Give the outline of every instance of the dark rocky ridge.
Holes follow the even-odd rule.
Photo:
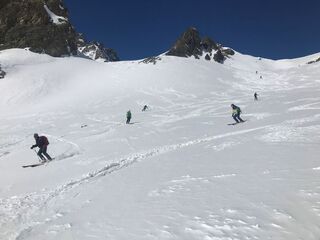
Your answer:
[[[25,48],[29,47],[31,51],[39,53],[46,53],[52,56],[58,57],[64,55],[76,54],[76,33],[71,24],[67,21],[59,25],[52,23],[50,18],[43,5],[46,4],[52,12],[67,19],[68,17],[68,11],[63,7],[63,3],[59,0],[49,0],[45,2],[41,0],[2,0],[0,7],[0,49],[17,48]]]
[[[196,28],[192,27],[186,30],[176,42],[172,48],[165,54],[171,56],[185,57],[189,57],[193,56],[198,59],[204,54],[207,61],[212,59],[217,62],[223,63],[225,59],[231,55],[234,55],[234,51],[229,48],[225,48],[218,44],[210,38],[208,37],[201,39],[200,35]]]
[[[6,74],[1,68],[1,64],[0,66],[0,79],[4,78]]]
[[[320,62],[320,57],[315,60],[311,61],[310,61],[306,64],[312,64],[318,62]]]
[[[78,50],[79,36],[68,20],[68,10],[64,7],[63,0],[0,0],[0,50],[12,48],[30,48],[31,51],[39,53],[45,53],[52,56],[57,57],[68,55],[78,55]],[[117,59],[116,54],[113,50],[111,51],[99,45],[100,49],[106,60],[114,61],[112,59]],[[57,23],[53,22],[44,6],[45,5],[56,15],[66,19]],[[92,43],[83,42],[82,47],[90,46]],[[110,52],[112,56],[107,56]]]

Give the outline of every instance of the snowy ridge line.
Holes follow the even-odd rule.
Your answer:
[[[20,236],[34,226],[41,224],[42,223],[29,221],[32,219],[32,214],[37,212],[46,206],[49,201],[62,194],[70,189],[93,180],[94,178],[101,177],[129,166],[137,161],[183,148],[201,143],[232,136],[239,135],[256,131],[272,126],[268,125],[266,126],[260,127],[221,134],[189,141],[182,143],[164,146],[152,149],[141,153],[137,153],[121,159],[117,163],[112,163],[96,171],[87,174],[77,180],[73,180],[53,190],[40,193],[35,192],[21,197],[12,197],[8,199],[0,199],[0,206],[2,206],[0,213],[1,217],[0,224],[0,229],[3,229],[3,225],[11,223],[14,227],[20,223],[25,222],[19,231],[15,229],[13,230],[15,237],[12,239],[20,239]],[[24,219],[20,219],[22,215]]]

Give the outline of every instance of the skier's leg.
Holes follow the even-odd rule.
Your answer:
[[[42,159],[40,160],[45,160],[44,156],[42,155],[43,151],[43,150],[44,149],[40,148],[37,154],[38,154],[38,156]]]
[[[237,117],[240,122],[244,122],[243,118],[242,120],[239,113],[237,116]]]
[[[47,152],[47,148],[48,147],[44,146],[42,152],[43,152],[43,156],[44,154],[47,159],[48,160],[52,160],[52,159],[48,153]]]
[[[233,118],[238,124],[239,122],[236,115],[233,115]]]

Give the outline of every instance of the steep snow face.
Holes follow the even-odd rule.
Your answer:
[[[320,162],[319,158],[320,128],[320,63],[305,64],[317,58],[319,54],[299,59],[275,61],[248,56],[237,53],[222,65],[202,59],[182,58],[164,56],[154,64],[146,64],[138,61],[101,63],[79,58],[56,58],[15,49],[0,52],[0,61],[2,68],[7,74],[0,82],[0,201],[0,239],[40,240],[45,239],[137,239],[177,239],[181,240],[226,239],[241,239],[318,240],[320,235]],[[50,163],[40,167],[22,169],[22,165],[37,163],[35,152],[30,150],[35,132],[46,135],[49,139],[48,153],[56,158]],[[230,103],[240,106],[247,122],[233,126],[226,125],[232,123]],[[125,124],[125,113],[130,109],[133,114],[132,124]],[[259,101],[253,101],[253,92],[259,92]],[[151,107],[145,112],[140,111],[145,104]]]
[[[51,11],[46,4],[45,6],[44,4],[44,7],[50,18],[53,23],[57,25],[65,24],[67,21],[68,23],[68,19],[64,18],[66,17],[58,16]],[[62,6],[60,5],[59,5],[60,7]]]

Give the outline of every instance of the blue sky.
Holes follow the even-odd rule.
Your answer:
[[[114,48],[122,60],[138,59],[162,53],[170,48],[178,37],[190,26],[196,27],[202,36],[208,36],[225,46],[229,46],[242,53],[274,59],[293,58],[320,52],[320,29],[319,24],[320,0],[197,0],[93,0],[89,1],[81,0],[65,0],[66,6],[68,7],[71,21],[78,31],[84,33],[87,39],[100,41],[107,47]]]

